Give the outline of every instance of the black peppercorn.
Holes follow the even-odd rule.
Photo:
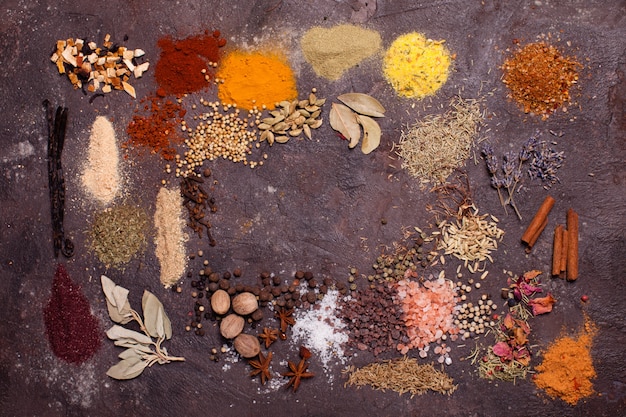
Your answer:
[[[241,269],[239,268],[235,268],[233,271],[233,275],[236,277],[241,277],[242,273]]]

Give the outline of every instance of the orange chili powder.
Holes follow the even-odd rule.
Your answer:
[[[554,341],[543,354],[543,362],[536,369],[537,373],[533,379],[535,384],[553,398],[559,397],[570,405],[574,405],[582,398],[591,396],[594,392],[592,381],[596,376],[590,351],[593,338],[596,333],[596,327],[586,318],[584,328],[576,339],[568,336],[561,337]]]

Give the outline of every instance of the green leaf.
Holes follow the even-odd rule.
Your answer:
[[[360,114],[375,117],[384,117],[385,109],[378,100],[366,94],[360,93],[347,93],[337,97],[337,99],[344,103],[353,110]]]
[[[162,304],[155,295],[146,290],[143,295],[142,300],[142,305],[144,317],[144,324],[148,333],[153,337],[157,338],[158,337],[166,339],[170,339],[172,334],[171,323],[165,312]]]
[[[362,115],[358,115],[357,119],[363,128],[364,134],[361,149],[364,154],[368,154],[378,147],[380,143],[381,133],[380,127],[376,121],[371,118],[367,116]]]
[[[153,342],[151,338],[144,334],[131,330],[130,330],[118,325],[115,325],[107,331],[107,335],[110,339],[114,340],[123,339],[130,339],[135,341],[140,344],[151,345]]]
[[[330,114],[330,124],[332,128],[342,134],[345,138],[349,140],[349,147],[353,148],[357,145],[361,135],[361,130],[356,119],[356,114],[348,107],[342,104],[332,103]]]
[[[134,358],[143,359],[143,353],[145,352],[142,352],[134,348],[128,348],[117,356],[121,359],[127,359]]]
[[[123,339],[118,339],[113,342],[115,346],[123,347],[136,350],[136,351],[148,354],[153,354],[154,352],[148,345],[142,344],[137,343],[134,339],[122,338]]]
[[[107,371],[107,375],[112,378],[120,380],[126,380],[134,378],[141,374],[148,364],[148,362],[141,359],[131,357],[131,358],[124,359],[119,362],[113,366]]]
[[[102,288],[106,298],[107,304],[107,309],[110,317],[114,322],[124,324],[130,322],[132,319],[131,308],[128,299],[129,290],[117,285],[110,279],[102,274],[101,279]]]

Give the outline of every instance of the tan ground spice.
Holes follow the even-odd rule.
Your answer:
[[[178,189],[169,190],[163,186],[157,195],[156,208],[154,216],[154,222],[156,230],[156,237],[155,241],[156,247],[155,252],[160,264],[160,281],[167,288],[176,283],[182,276],[186,268],[187,259],[186,252],[185,243],[188,237],[184,230],[185,223],[183,219],[182,197]]]
[[[559,338],[550,345],[543,355],[543,362],[536,369],[537,373],[533,379],[536,385],[545,391],[550,397],[559,398],[571,405],[575,405],[580,399],[591,396],[594,392],[592,381],[596,376],[590,351],[593,338],[596,332],[596,328],[590,321],[586,319],[585,326],[576,339],[566,336]]]
[[[81,178],[82,184],[89,195],[105,206],[110,204],[119,192],[120,186],[119,161],[119,152],[115,132],[111,123],[105,116],[97,116],[93,124],[89,140],[89,145],[87,155],[87,161]]]
[[[375,54],[381,47],[382,41],[378,32],[353,25],[343,24],[331,28],[313,27],[304,34],[301,40],[301,47],[306,60],[313,68],[316,74],[333,81],[338,79],[349,69],[357,65],[367,58]]]

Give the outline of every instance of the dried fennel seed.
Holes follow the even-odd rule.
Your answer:
[[[146,242],[145,235],[148,223],[147,213],[141,208],[128,204],[123,204],[115,207],[108,208],[101,212],[96,214],[89,235],[91,248],[96,254],[99,260],[108,267],[114,267],[120,269],[122,265],[128,263],[134,256],[145,248]]]
[[[465,261],[465,265],[471,273],[485,270],[479,265],[487,260],[493,262],[490,252],[497,250],[497,242],[502,240],[504,233],[503,229],[499,229],[494,217],[487,214],[479,216],[477,209],[467,215],[463,216],[454,223],[446,221],[441,222],[438,226],[441,231],[441,238],[437,249],[444,250],[445,255],[452,255],[461,260]]]
[[[419,365],[416,359],[405,357],[371,363],[356,370],[352,365],[342,372],[349,375],[348,380],[343,386],[354,385],[358,386],[371,385],[373,389],[384,391],[388,389],[397,392],[401,395],[407,392],[411,392],[411,398],[416,395],[421,395],[429,390],[450,395],[456,390],[457,386],[453,384],[453,379],[444,372],[436,370],[432,364]]]
[[[453,108],[442,115],[430,115],[417,123],[407,131],[402,132],[396,153],[402,160],[402,168],[406,169],[412,176],[418,179],[423,183],[434,182],[444,183],[447,177],[469,157],[471,148],[477,135],[479,126],[484,117],[478,100],[466,100],[458,97],[449,104]]]

